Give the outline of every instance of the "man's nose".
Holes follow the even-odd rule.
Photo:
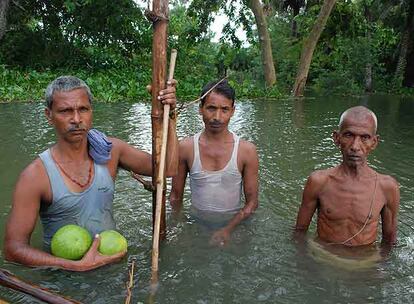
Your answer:
[[[73,114],[72,118],[73,122],[77,124],[81,122],[81,116],[79,111],[77,110],[76,109],[73,113]]]
[[[214,118],[214,119],[219,120],[221,119],[221,112],[222,111],[219,110],[215,111]]]
[[[359,136],[355,136],[353,139],[351,146],[351,149],[354,151],[356,151],[360,150],[361,146],[361,140]]]

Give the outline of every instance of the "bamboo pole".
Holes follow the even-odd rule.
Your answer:
[[[167,50],[167,38],[168,16],[168,0],[154,0],[152,10],[151,12],[147,12],[147,16],[153,23],[153,35],[152,58],[152,81],[151,85],[152,89],[152,109],[151,113],[152,127],[152,162],[153,168],[152,179],[153,187],[155,190],[158,177],[161,151],[163,110],[162,103],[158,100],[159,92],[166,87],[166,68],[167,60],[166,56]],[[161,222],[160,226],[161,236],[165,236],[165,194],[163,194],[162,199]],[[157,193],[153,191],[153,224],[155,224],[155,219],[156,199]]]
[[[159,171],[158,172],[158,176],[157,185],[164,183],[165,173],[166,150],[167,145],[168,133],[169,118],[170,110],[170,104],[165,104],[163,111],[163,125],[161,150]],[[168,79],[169,81],[173,79],[177,54],[177,50],[172,48],[171,54]]]
[[[47,303],[56,304],[80,304],[80,302],[71,299],[66,297],[61,296],[52,292],[49,290],[33,284],[29,283],[18,278],[8,271],[4,269],[0,269],[0,285],[28,294]]]
[[[169,115],[170,109],[170,105],[164,105],[163,120],[162,138],[160,156],[160,164],[158,170],[158,174],[156,182],[156,204],[155,219],[153,239],[152,262],[152,271],[153,275],[156,275],[158,271],[159,245],[160,230],[161,222],[161,213],[163,201],[164,188],[165,176],[165,167],[166,153],[168,133]],[[171,57],[170,64],[168,80],[174,79],[173,78],[177,53],[177,52],[174,48],[171,52]]]

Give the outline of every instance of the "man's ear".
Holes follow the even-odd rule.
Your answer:
[[[47,119],[49,124],[51,125],[52,123],[52,115],[51,111],[47,106],[45,109],[45,115]]]
[[[373,144],[371,150],[374,150],[377,146],[380,140],[380,136],[376,134],[373,138]]]
[[[340,145],[339,138],[339,132],[335,130],[334,132],[333,130],[332,137],[334,142],[337,147],[341,146]]]
[[[236,108],[235,104],[234,106],[233,104],[231,116],[233,116],[235,112]]]

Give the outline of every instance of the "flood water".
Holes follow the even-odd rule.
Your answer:
[[[260,161],[260,183],[259,208],[252,218],[236,228],[228,247],[218,248],[209,245],[210,231],[192,221],[189,215],[188,185],[182,218],[173,217],[167,206],[167,240],[162,243],[160,255],[160,282],[155,300],[156,303],[398,303],[413,303],[414,295],[414,100],[388,96],[374,96],[359,98],[312,98],[300,100],[281,100],[275,101],[259,100],[238,102],[230,128],[243,138],[257,144]],[[401,192],[401,204],[398,223],[398,245],[387,260],[370,268],[355,270],[314,260],[309,256],[299,254],[291,237],[304,183],[310,172],[334,166],[340,162],[341,156],[331,139],[331,133],[336,127],[340,113],[347,108],[359,104],[366,105],[377,113],[381,142],[369,159],[371,166],[382,173],[391,175],[399,180]],[[129,260],[135,258],[137,267],[135,272],[132,303],[149,303],[151,255],[151,195],[125,172],[120,171],[116,183],[114,214],[118,228],[129,241],[128,254],[121,262],[85,273],[78,273],[49,269],[33,269],[5,262],[0,251],[0,267],[10,271],[19,277],[84,303],[124,303]],[[20,171],[40,153],[54,142],[54,133],[45,121],[42,104],[0,104],[0,244],[3,248],[4,226],[10,208],[13,187]],[[116,104],[95,104],[94,126],[110,135],[118,137],[146,151],[151,150],[150,105],[145,103],[120,103]],[[179,115],[178,133],[180,138],[193,134],[203,128],[195,105]],[[11,303],[41,303],[30,296],[0,286],[0,298]],[[42,231],[39,223],[32,237],[32,245],[41,249]],[[313,222],[310,235],[316,230]]]

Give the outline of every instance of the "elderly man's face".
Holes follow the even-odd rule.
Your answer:
[[[368,156],[371,151],[375,149],[378,143],[378,135],[375,134],[375,123],[372,117],[368,116],[364,119],[357,119],[351,116],[345,118],[339,131],[334,133],[333,135],[335,143],[341,150],[343,157],[343,163],[352,167],[356,167],[365,164]]]
[[[87,92],[83,88],[64,92],[55,92],[53,95],[53,102],[52,109],[46,109],[46,115],[50,124],[54,126],[59,137],[60,137],[70,142],[76,142],[86,138],[88,132],[92,125],[92,108],[88,98]]]

